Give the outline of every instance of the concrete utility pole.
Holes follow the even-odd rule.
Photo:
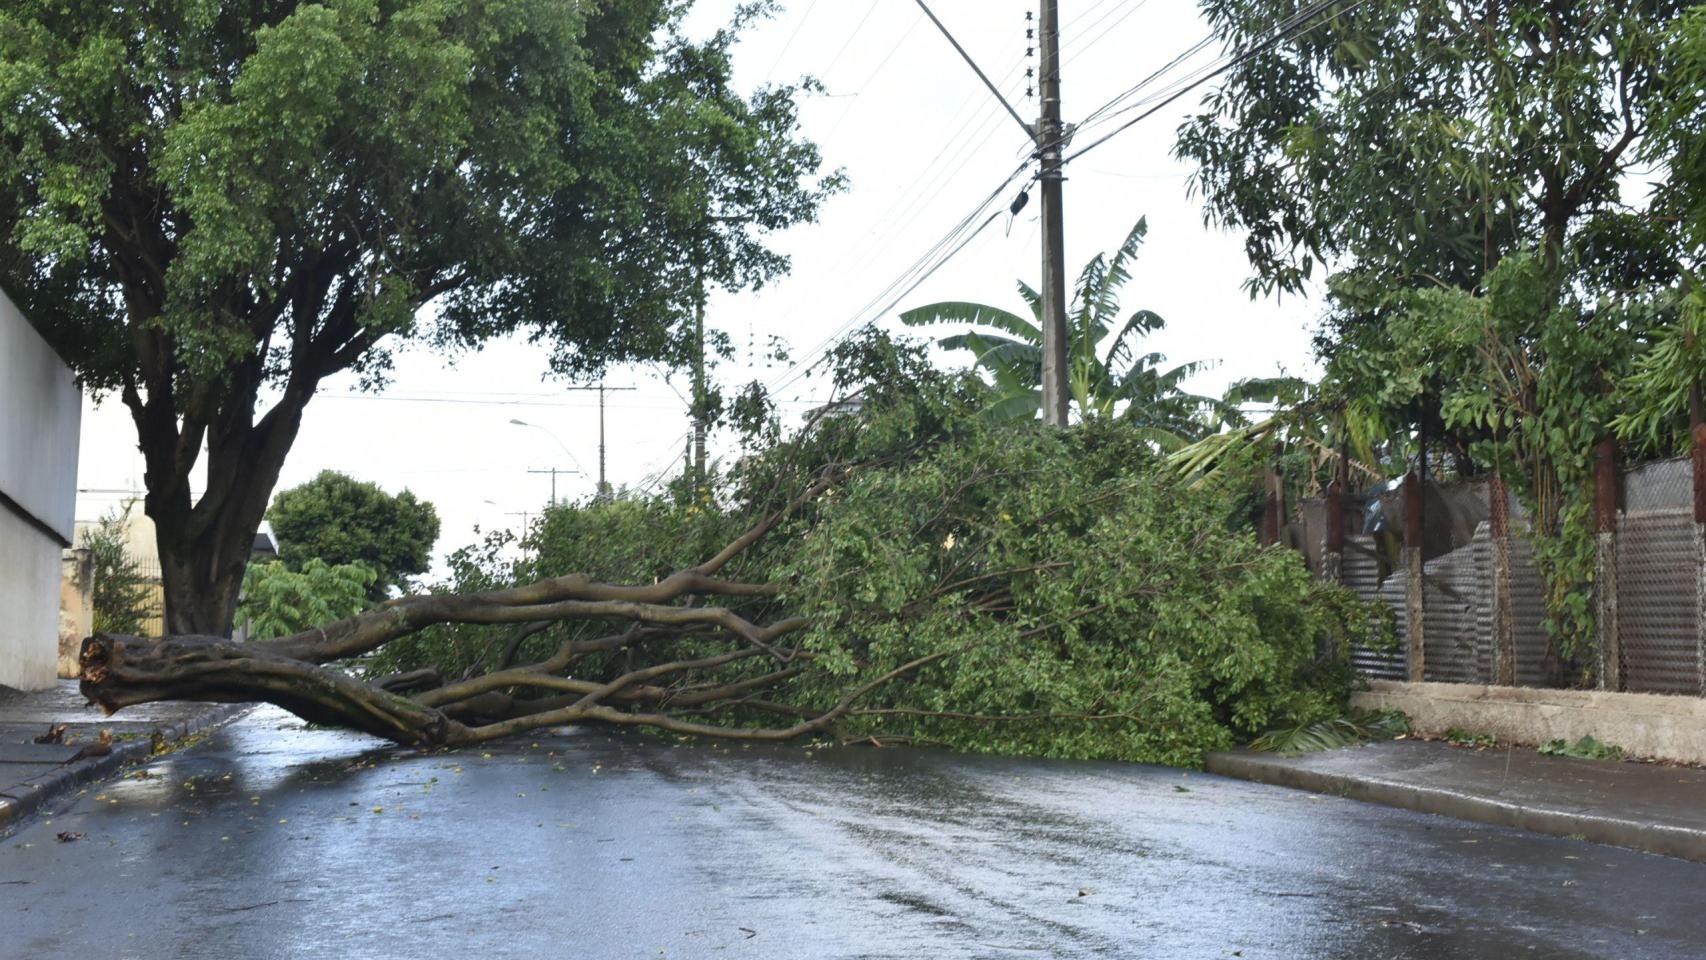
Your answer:
[[[1042,335],[1043,357],[1041,408],[1045,424],[1064,427],[1068,421],[1067,350],[1062,173],[1062,153],[1065,146],[1061,112],[1058,0],[1042,0],[1039,37],[1041,52],[1039,86],[1041,115],[1034,135],[1039,149],[1042,229]]]
[[[1063,216],[1062,212],[1063,152],[1072,132],[1061,120],[1058,0],[1042,0],[1040,30],[1041,58],[1039,84],[1041,115],[1036,125],[1027,124],[924,0],[915,1],[1037,147],[1036,156],[1040,162],[1043,278],[1041,294],[1043,309],[1042,339],[1043,359],[1041,407],[1045,424],[1066,426],[1069,408]]]
[[[549,474],[551,478],[551,486],[550,505],[555,506],[557,502],[557,476],[560,472],[572,474],[576,471],[569,470],[562,470],[554,467],[547,469],[530,469],[526,472],[530,474]]]
[[[601,382],[598,386],[599,408],[599,439],[597,496],[602,499],[609,496],[609,488],[606,477],[605,387]]]
[[[632,392],[638,388],[632,387],[608,387],[601,382],[594,387],[572,387],[568,389],[596,389],[598,393],[599,413],[598,473],[596,495],[600,499],[609,499],[611,492],[611,487],[606,478],[606,445],[605,396],[606,392]]]
[[[692,395],[694,408],[691,412],[692,432],[692,447],[689,457],[691,469],[697,480],[703,480],[706,462],[706,427],[701,414],[706,395],[705,343],[705,323],[706,293],[703,267],[699,267],[697,273],[698,296],[695,317],[696,350],[694,360]]]

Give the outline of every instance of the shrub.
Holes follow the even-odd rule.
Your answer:
[[[250,565],[245,572],[242,595],[238,608],[238,623],[247,623],[251,639],[273,639],[357,614],[367,606],[367,589],[374,582],[375,572],[358,563],[333,565],[314,559],[304,564],[300,571],[293,571],[279,561]]]

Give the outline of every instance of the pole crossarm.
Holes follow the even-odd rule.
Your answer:
[[[990,92],[1014,120],[1025,132],[1027,137],[1035,141],[1040,140],[1040,132],[1027,123],[1003,95],[999,89],[923,0],[916,0],[918,5],[976,74]]]

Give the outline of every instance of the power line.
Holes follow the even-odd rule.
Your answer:
[[[1074,18],[1063,25],[1062,30],[1070,29],[1093,14],[1100,8],[1106,5],[1111,0],[1098,0],[1098,2],[1093,4]]]
[[[1280,22],[1269,35],[1232,57],[1221,58],[1163,89],[1162,93],[1107,115],[1106,119],[1154,103],[1149,109],[1065,157],[1063,162],[1070,162],[1159,111],[1208,81],[1250,60],[1280,43],[1316,29],[1339,17],[1347,15],[1368,1],[1354,0],[1351,4],[1312,24],[1305,25],[1306,21],[1334,5],[1338,0],[1318,0],[1314,4]]]
[[[924,17],[920,15],[915,17],[901,36],[890,48],[888,52],[854,93],[847,95],[856,98],[871,85],[910,37]],[[824,148],[834,139],[835,135],[858,106],[858,100],[848,104],[834,125],[823,137]]]
[[[1092,39],[1080,45],[1063,62],[1063,66],[1068,65],[1090,49],[1146,4],[1149,0],[1137,0],[1121,12],[1120,8],[1113,9],[1086,28],[1086,33],[1102,23],[1110,16],[1116,13],[1122,14]],[[1070,48],[1075,45],[1068,42],[1066,46]]]
[[[822,75],[827,77],[866,25],[878,8],[877,0],[872,0],[864,16],[854,28],[830,62],[823,70]]]
[[[956,106],[952,118],[941,126],[954,128],[941,147],[914,177],[910,185],[875,220],[887,225],[867,233],[864,237],[847,248],[830,269],[829,273],[839,273],[841,267],[903,232],[928,208],[914,200],[933,195],[939,185],[950,180],[977,156],[983,147],[999,128],[1000,112],[986,98],[968,113],[967,109],[979,95],[974,89]],[[1027,58],[1022,54],[1015,58],[1000,82],[1004,87],[1017,78]],[[906,216],[895,216],[896,211],[909,210]]]
[[[902,289],[880,309],[870,316],[871,320],[883,316],[960,252],[1000,216],[1000,210],[992,213],[968,234]],[[811,367],[804,360],[790,377],[778,383],[775,389],[779,390],[804,377]],[[814,354],[823,352],[834,340],[839,338],[852,325],[850,320],[834,337],[814,350]]]
[[[1112,109],[1121,102],[1141,92],[1156,80],[1183,62],[1209,46],[1213,39],[1212,34],[1198,41],[1131,87],[1122,92],[1087,115],[1079,125],[1081,129],[1095,122],[1098,117]]]
[[[478,406],[520,406],[558,408],[594,409],[599,405],[595,402],[581,403],[574,402],[514,399],[487,399],[435,396],[422,396],[418,397],[357,394],[320,394],[322,398],[334,400],[353,400],[373,402],[427,403]],[[652,410],[659,409],[674,409],[674,404],[611,403],[610,406],[620,409]]]
[[[800,379],[810,370],[810,362],[864,318],[871,317],[871,308],[897,290],[901,293],[873,315],[880,317],[937,271],[1000,215],[998,211],[965,233],[990,204],[1028,166],[1023,163],[995,192],[825,339],[808,351],[797,368],[771,384],[772,393]],[[1302,24],[1328,7],[1335,0],[1321,0],[1279,23],[1268,38],[1214,68],[1200,70],[1188,82],[1171,84],[1164,92],[1168,94],[1158,105],[1060,161],[1069,162],[1221,73],[1292,36],[1321,25],[1326,19],[1304,28]],[[1203,40],[1092,114],[1092,118],[1107,111],[1109,107],[1131,96],[1204,47],[1208,41]],[[1096,42],[1147,1],[1139,0],[1090,43]],[[1121,9],[1115,7],[1092,24],[1092,28],[1105,22]],[[1367,0],[1358,0],[1333,16],[1347,14]],[[1066,139],[1063,133],[1054,143],[1038,144],[1044,149],[1057,146]],[[979,78],[994,89],[987,77],[978,69]],[[931,13],[921,0],[919,5]],[[1002,97],[1002,105],[1011,108]],[[965,56],[956,41],[955,46]]]
[[[887,226],[871,232],[848,248],[826,272],[837,274],[848,263],[867,254],[912,225],[929,208],[920,199],[932,196],[941,185],[949,182],[977,156],[982,147],[1000,128],[999,112],[986,99],[967,115],[938,151],[912,179],[911,183],[876,219]],[[974,89],[965,98],[945,126],[954,124],[978,95]],[[1021,55],[1013,62],[1002,82],[1007,83],[1016,77],[1025,59]],[[896,211],[907,210],[906,215],[896,216]],[[946,165],[938,168],[946,156]]]
[[[895,301],[909,293],[947,262],[1000,214],[998,210],[966,236],[966,231],[1030,165],[1028,161],[1021,164],[976,207],[894,279],[844,322],[803,356],[798,366],[769,385],[770,392],[775,392],[802,378],[819,355],[863,320],[880,316],[892,307],[892,303],[873,315],[870,309],[898,290],[903,290]]]
[[[765,83],[769,84],[786,55],[799,35],[817,4],[818,0],[812,0],[796,24],[795,28],[790,34],[766,75]]]
[[[922,254],[886,287],[875,295],[833,334],[818,344],[810,353],[814,354],[838,338],[841,333],[850,328],[875,304],[893,290],[906,282],[907,277],[918,270],[941,250],[952,244],[955,238],[989,206],[1026,168],[1029,164],[1021,164],[970,213],[965,216],[940,239]]]

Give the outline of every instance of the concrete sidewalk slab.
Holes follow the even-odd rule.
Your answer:
[[[75,681],[62,681],[50,690],[25,693],[0,687],[0,831],[6,831],[51,800],[81,786],[111,776],[125,763],[149,757],[156,743],[173,744],[245,712],[249,707],[195,702],[152,704],[126,709],[119,718],[108,719],[82,698]],[[111,751],[105,755],[75,759],[84,746],[97,742],[102,729],[114,735]],[[59,723],[66,725],[65,743],[56,745],[34,744],[33,739]]]
[[[0,764],[8,765],[63,764],[72,761],[81,750],[81,746],[50,743],[36,743],[32,741],[13,741],[0,734]],[[7,776],[7,771],[0,769],[0,778]]]
[[[1547,757],[1527,748],[1466,749],[1435,741],[1401,740],[1292,756],[1242,751],[1210,754],[1207,769],[1221,775],[1469,820],[1577,838],[1706,863],[1706,770],[1660,764]]]

